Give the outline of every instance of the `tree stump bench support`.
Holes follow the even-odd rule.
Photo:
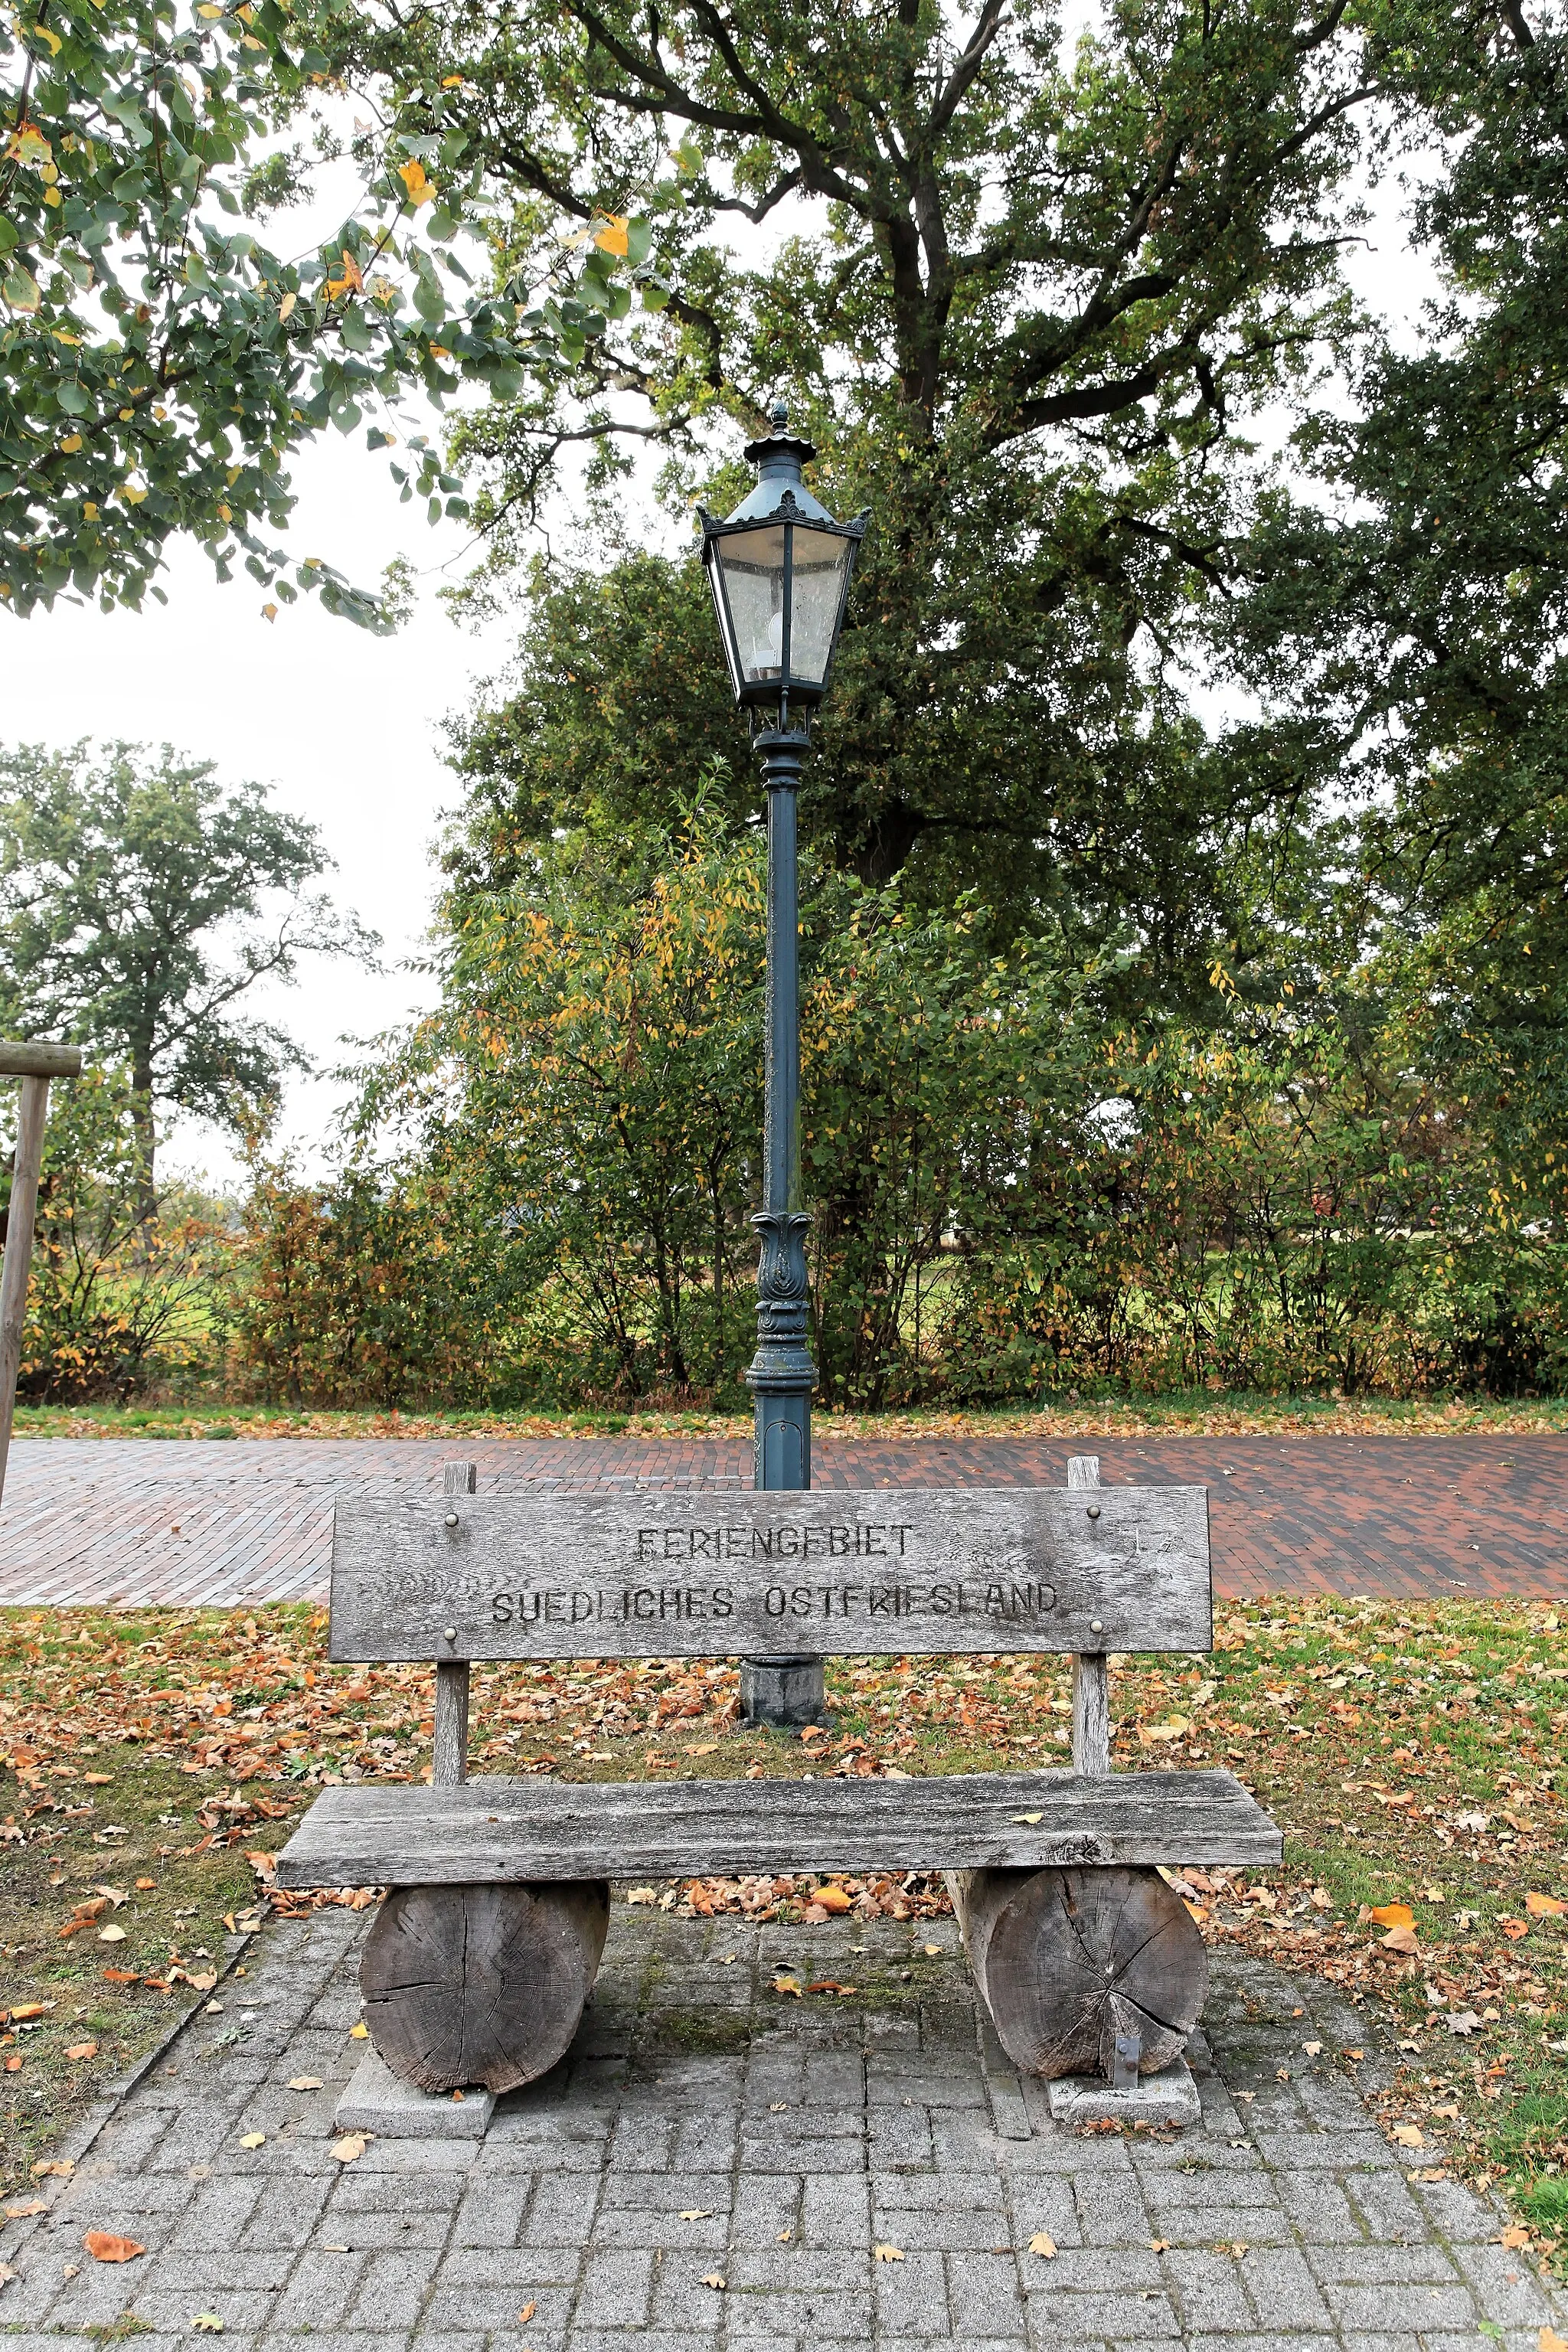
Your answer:
[[[370,2038],[395,2074],[426,2090],[516,2088],[550,2070],[569,2048],[600,1963],[612,1878],[867,1870],[945,1872],[977,1988],[1012,2063],[1047,2080],[1095,2072],[1110,2084],[1163,2071],[1184,2049],[1207,1995],[1207,1954],[1186,1906],[1159,1873],[1174,1864],[1266,1866],[1281,1859],[1280,1832],[1229,1771],[1216,1769],[1111,1774],[1107,1660],[1110,1652],[1212,1648],[1206,1489],[1099,1486],[1097,1460],[1074,1460],[1068,1487],[479,1496],[473,1465],[450,1465],[444,1496],[344,1501],[334,1514],[330,1656],[335,1663],[436,1660],[436,1761],[433,1783],[324,1790],[278,1858],[280,1886],[385,1885],[391,1891],[366,1942],[360,1972]],[[725,1656],[782,1649],[789,1638],[857,1655],[1073,1654],[1073,1769],[897,1780],[711,1780],[658,1786],[466,1778],[470,1661]]]

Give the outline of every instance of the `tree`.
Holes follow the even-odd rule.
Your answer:
[[[278,1025],[244,1017],[241,1001],[261,978],[292,979],[300,952],[369,957],[378,941],[306,887],[330,867],[315,827],[268,804],[264,788],[249,782],[225,793],[210,763],[183,761],[167,745],[155,759],[135,745],[111,743],[95,766],[84,742],[62,752],[27,746],[0,756],[0,1007],[14,1034],[66,1033],[126,1064],[133,1099],[143,1214],[154,1209],[155,1110],[166,1104],[242,1130],[245,1108],[274,1096],[284,1069],[307,1066],[303,1053]]]
[[[277,598],[315,591],[331,610],[374,628],[392,625],[382,600],[314,556],[293,562],[264,534],[284,531],[294,505],[285,459],[327,425],[352,433],[370,408],[369,446],[390,443],[384,404],[417,387],[437,406],[465,381],[509,396],[521,386],[520,353],[549,354],[554,329],[533,295],[569,296],[582,257],[553,252],[532,288],[501,267],[495,285],[476,286],[452,243],[467,230],[489,244],[483,169],[474,170],[447,92],[382,75],[351,144],[363,184],[342,225],[318,249],[291,257],[271,249],[270,216],[308,194],[308,154],[278,140],[339,89],[326,52],[338,44],[347,0],[204,0],[185,13],[167,0],[45,0],[0,22],[0,600],[25,615],[67,591],[138,607],[178,533],[195,536],[225,581],[238,564]],[[438,450],[418,432],[395,478],[447,513],[466,511]],[[329,163],[342,152],[332,121],[317,121],[317,148]],[[615,252],[594,248],[602,283],[620,268]],[[606,227],[624,256],[632,223]]]
[[[437,17],[361,16],[348,65],[463,78],[457,108],[471,143],[518,192],[510,256],[538,250],[557,222],[628,205],[667,145],[683,165],[685,202],[654,219],[651,261],[668,300],[653,314],[611,299],[566,322],[557,362],[531,370],[525,397],[462,424],[458,449],[483,483],[475,509],[498,576],[513,568],[559,457],[588,445],[590,483],[611,484],[636,434],[668,453],[671,504],[700,492],[721,508],[736,489],[735,438],[762,426],[767,392],[783,381],[796,425],[822,444],[816,487],[842,512],[869,504],[876,517],[802,809],[809,835],[839,868],[942,901],[973,886],[998,906],[1001,938],[1033,907],[1069,924],[1086,950],[1129,921],[1167,969],[1201,977],[1213,960],[1220,855],[1233,817],[1261,799],[1247,774],[1215,757],[1186,713],[1180,662],[1203,604],[1224,585],[1248,502],[1247,424],[1350,333],[1334,258],[1353,207],[1344,184],[1371,144],[1354,127],[1380,87],[1378,20],[1276,0],[1112,7],[1066,59],[1046,0],[1010,9],[984,0],[964,22],[914,0],[842,11],[815,0],[685,0],[651,13],[629,0],[569,0],[497,14],[474,1]],[[605,720],[628,739],[650,710],[620,662]],[[664,592],[682,630],[699,592],[687,566],[667,565]],[[523,737],[537,643],[525,652],[514,744],[519,768],[542,769]],[[514,813],[496,791],[495,828],[503,844],[527,821],[528,773]],[[609,668],[616,648],[599,632],[591,650]]]

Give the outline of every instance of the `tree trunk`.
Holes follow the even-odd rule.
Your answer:
[[[1052,2080],[1073,2074],[1098,2074],[1109,2080],[1117,2036],[1140,2035],[1140,2073],[1156,2073],[1179,2055],[1201,2014],[1208,1986],[1207,1950],[1182,1899],[1151,1868],[988,1869],[948,1874],[973,1973],[1007,2054],[1021,2070]]]
[[[608,1883],[586,1881],[554,1885],[487,1884],[398,1887],[389,1895],[366,1941],[359,1972],[367,2024],[374,2045],[395,2074],[429,2092],[481,2084],[499,2095],[538,2078],[556,2063],[572,2042],[595,1979],[608,1925]]]
[[[150,1224],[158,1214],[155,1184],[155,1128],[152,1087],[153,1082],[149,1054],[138,1046],[132,1052],[132,1128],[137,1158],[137,1183],[139,1220]]]

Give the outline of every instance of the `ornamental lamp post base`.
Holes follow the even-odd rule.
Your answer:
[[[741,1664],[742,1720],[753,1727],[798,1729],[815,1724],[826,1727],[830,1721],[826,1709],[824,1661],[819,1655],[795,1654],[763,1658],[742,1658]]]

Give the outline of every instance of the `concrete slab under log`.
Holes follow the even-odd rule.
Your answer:
[[[1104,2078],[1079,2075],[1063,2077],[1049,2083],[1047,2090],[1051,2116],[1057,2123],[1068,2126],[1114,2122],[1189,2126],[1200,2121],[1202,2105],[1186,2059],[1179,2057],[1160,2072],[1142,2077],[1128,2089],[1113,2089]]]
[[[495,2095],[478,2087],[468,2088],[459,2098],[449,2093],[425,2093],[395,2075],[374,2049],[366,2052],[336,2107],[335,2123],[339,2132],[363,2132],[379,2138],[482,2138],[496,2106]]]

